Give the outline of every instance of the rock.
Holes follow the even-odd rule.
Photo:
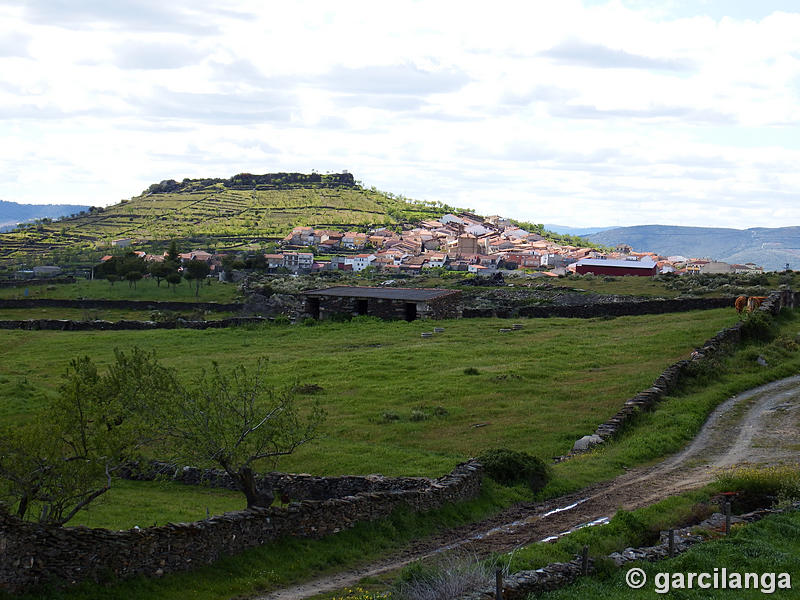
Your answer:
[[[602,444],[604,440],[597,433],[592,435],[587,435],[577,440],[573,446],[572,452],[581,452],[585,451],[598,444]]]
[[[759,355],[756,361],[760,366],[768,366],[768,362],[766,360],[763,356]]]

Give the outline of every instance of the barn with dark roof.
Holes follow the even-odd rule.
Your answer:
[[[305,312],[314,318],[322,320],[333,318],[337,315],[357,316],[362,315],[374,316],[386,319],[400,319],[410,321],[420,318],[431,318],[438,319],[458,317],[461,292],[456,290],[429,288],[356,287],[346,286],[339,286],[305,292]]]

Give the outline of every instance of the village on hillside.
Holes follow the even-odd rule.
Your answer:
[[[662,273],[690,274],[695,273],[740,273],[763,272],[763,268],[754,264],[730,264],[707,259],[689,258],[682,256],[661,256],[651,252],[634,252],[630,246],[620,245],[612,251],[602,251],[595,248],[559,244],[516,226],[507,218],[496,216],[481,218],[469,213],[447,214],[436,220],[423,220],[415,227],[398,232],[384,226],[367,232],[326,230],[305,226],[296,227],[280,241],[280,251],[263,254],[262,267],[269,271],[284,270],[294,273],[309,273],[333,270],[359,272],[369,268],[389,275],[393,273],[413,274],[432,268],[469,272],[481,276],[488,276],[500,271],[523,269],[536,270],[543,276],[556,276],[569,274],[624,275],[653,276]],[[202,249],[180,254],[181,261],[200,260],[209,264],[214,275],[224,278],[226,253],[212,254]],[[147,261],[162,261],[163,255],[139,253]],[[114,247],[124,248],[131,245],[132,240],[120,239],[113,242]],[[106,255],[103,260],[110,260],[113,255]]]

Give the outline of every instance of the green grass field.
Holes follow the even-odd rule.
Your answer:
[[[70,358],[86,354],[101,365],[109,363],[115,348],[139,347],[156,351],[163,363],[179,370],[189,380],[216,359],[223,365],[252,364],[261,356],[269,357],[271,374],[280,387],[297,381],[323,387],[323,391],[301,401],[319,400],[328,413],[322,439],[281,462],[280,469],[318,474],[368,473],[379,472],[389,475],[441,475],[457,462],[496,445],[532,452],[546,458],[567,452],[573,442],[615,412],[626,398],[649,386],[665,366],[689,353],[693,348],[736,319],[729,309],[644,317],[584,320],[570,319],[522,320],[523,331],[499,333],[508,323],[497,319],[470,319],[436,322],[446,330],[429,340],[419,336],[433,326],[428,322],[382,322],[370,319],[349,323],[324,323],[314,327],[270,325],[209,331],[88,332],[0,331],[0,377],[5,385],[0,390],[0,418],[7,422],[24,418],[56,389]],[[464,373],[468,368],[477,369],[477,376]]]
[[[92,280],[79,279],[73,284],[39,285],[0,288],[0,299],[84,299],[199,302],[231,303],[239,300],[238,285],[223,283],[209,279],[207,284],[201,285],[199,295],[195,297],[195,286],[184,280],[173,288],[162,282],[159,287],[156,281],[151,279],[143,279],[137,283],[136,288],[132,287],[126,282],[118,282],[112,285],[107,280]]]

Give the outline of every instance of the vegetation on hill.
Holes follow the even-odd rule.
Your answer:
[[[416,201],[372,188],[366,189],[348,173],[324,174],[277,173],[262,175],[240,174],[228,179],[185,179],[181,182],[169,180],[152,185],[139,196],[105,208],[92,207],[88,212],[53,222],[40,222],[35,226],[0,234],[0,261],[27,261],[28,265],[44,262],[65,263],[83,258],[95,260],[108,251],[112,240],[126,238],[166,246],[168,240],[177,239],[200,245],[208,249],[237,248],[278,240],[294,227],[309,225],[319,228],[352,229],[364,230],[373,225],[393,226],[439,216],[457,209],[435,201]]]

